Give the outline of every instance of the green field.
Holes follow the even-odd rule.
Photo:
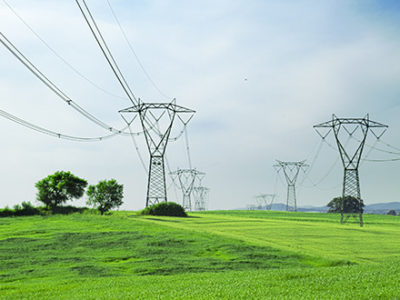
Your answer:
[[[325,214],[249,211],[217,211],[190,214],[189,218],[139,216],[133,212],[117,212],[109,216],[86,214],[0,218],[0,299],[34,298],[39,299],[256,299],[270,298],[281,299],[400,299],[400,217],[392,216],[365,215],[365,225],[362,229],[356,224],[339,224],[337,215]]]

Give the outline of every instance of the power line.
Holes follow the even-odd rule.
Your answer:
[[[41,81],[61,99],[66,103],[85,117],[94,123],[103,128],[114,133],[128,135],[130,134],[124,132],[123,130],[117,129],[105,123],[97,118],[81,107],[76,103],[48,78],[25,56],[6,38],[2,32],[0,32],[0,41],[13,55]]]
[[[186,147],[189,166],[189,169],[192,169],[192,165],[190,153],[189,142],[187,131],[186,124],[184,127],[185,135]]]
[[[134,121],[137,116],[137,115],[134,116],[130,122],[121,114],[120,114],[122,118],[126,123],[131,134],[130,135],[135,148],[142,165],[143,168],[146,174],[148,173],[148,170],[145,164],[142,156],[139,149],[138,145],[134,136],[135,134],[132,133],[131,129],[131,125],[133,121]]]
[[[138,102],[134,94],[130,88],[112,54],[100,31],[98,26],[91,13],[85,1],[86,0],[82,0],[83,6],[79,3],[79,0],[75,0],[84,18],[101,50],[103,54],[111,68],[118,80],[124,91],[133,104],[139,103]]]
[[[159,94],[167,99],[171,99],[166,94],[161,91],[161,90],[156,84],[144,67],[137,54],[129,40],[114,10],[111,5],[111,3],[107,0],[108,5],[113,16],[115,20],[118,25],[123,36],[128,45],[128,46],[135,58],[140,67],[145,75],[149,81],[153,86],[159,93]]]
[[[304,177],[303,175],[303,179],[300,183],[300,185],[302,185],[307,177],[308,177],[315,164],[316,161],[319,156],[321,150],[323,145],[323,139],[322,139],[319,144],[316,152],[309,167],[305,173]]]
[[[108,95],[111,96],[122,99],[128,99],[128,98],[120,96],[108,91],[100,86],[83,74],[77,69],[72,65],[64,58],[59,54],[37,33],[17,12],[6,0],[2,0],[5,4],[14,14],[41,42],[57,57],[74,72],[79,76],[88,82],[93,86]]]
[[[370,145],[366,143],[365,144],[366,146],[373,149],[384,153],[396,155],[400,155],[400,152],[395,152],[386,150],[379,148],[378,148],[375,146],[376,142],[374,145]],[[353,136],[351,136],[353,139],[359,142],[360,142],[362,141],[358,139]],[[393,146],[392,148],[394,148]],[[379,142],[379,139],[378,140]]]
[[[67,135],[52,131],[39,126],[24,120],[13,115],[3,110],[0,110],[0,116],[1,116],[14,122],[23,126],[44,134],[50,135],[51,136],[68,140],[76,141],[81,142],[89,142],[102,141],[106,139],[111,138],[119,134],[118,132],[113,132],[112,134],[104,136],[94,137],[79,137]]]
[[[395,158],[391,159],[363,159],[363,161],[372,162],[385,162],[396,161],[400,161],[400,158]]]
[[[387,146],[388,147],[398,151],[400,151],[400,148],[396,147],[393,146],[383,141],[381,140],[383,139],[378,139],[378,143],[379,142]],[[400,152],[399,153],[400,155]]]

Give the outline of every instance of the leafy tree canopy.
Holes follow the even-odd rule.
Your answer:
[[[113,208],[116,208],[123,204],[123,185],[118,183],[115,179],[101,181],[96,185],[91,185],[88,187],[87,194],[89,198],[87,204],[97,208],[100,211],[101,215]]]
[[[351,196],[347,196],[343,198],[341,197],[337,197],[331,200],[327,205],[329,208],[328,212],[331,213],[340,213],[341,211],[341,207],[343,201],[343,212],[346,213],[359,213],[360,211],[360,201],[361,201],[361,212],[363,212],[363,207],[365,206],[363,202],[363,201]]]
[[[48,207],[54,208],[65,202],[76,198],[77,199],[83,196],[85,189],[87,185],[87,181],[72,174],[71,172],[58,171],[51,175],[50,175],[36,183],[35,186],[38,190],[37,196],[37,200],[44,203]]]

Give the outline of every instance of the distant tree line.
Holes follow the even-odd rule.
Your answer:
[[[64,213],[81,212],[87,210],[87,208],[78,208],[71,206],[62,206],[65,202],[81,198],[85,193],[85,189],[88,184],[86,180],[78,177],[67,171],[58,171],[53,174],[46,177],[36,183],[35,186],[38,190],[36,199],[44,204],[46,207],[35,207],[29,202],[24,202],[20,205],[15,205],[13,209],[8,208],[0,209],[0,217],[33,215],[53,213]],[[102,215],[112,209],[117,208],[123,204],[123,185],[119,183],[114,179],[100,181],[97,185],[89,185],[87,192],[88,199],[86,203],[99,211]]]

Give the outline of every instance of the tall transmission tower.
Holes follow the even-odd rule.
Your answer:
[[[210,189],[206,187],[200,186],[196,186],[198,187],[193,187],[194,208],[197,211],[203,211],[207,209],[208,202],[209,198],[209,193]]]
[[[260,194],[254,197],[257,205],[259,209],[271,210],[273,202],[276,197],[276,194]]]
[[[333,131],[344,169],[344,174],[341,205],[340,209],[341,213],[341,223],[346,222],[352,213],[359,213],[359,218],[360,226],[363,227],[363,202],[361,198],[359,178],[359,173],[358,169],[367,136],[369,131],[379,140],[389,126],[370,120],[368,114],[363,118],[337,118],[333,113],[332,120],[319,124],[313,126],[322,139],[325,139],[331,131]],[[359,204],[358,211],[348,211],[348,209],[344,207],[344,199],[349,196],[356,198]],[[355,142],[350,146],[344,145],[344,138],[352,138]]]
[[[150,156],[150,162],[148,172],[148,182],[146,202],[146,207],[163,201],[167,201],[166,183],[164,159],[164,156],[171,131],[176,117],[186,126],[193,116],[195,111],[175,104],[175,99],[169,103],[144,103],[139,100],[138,103],[126,109],[120,110],[120,114],[127,113],[136,113],[139,115]]]
[[[277,160],[277,164],[274,166],[278,172],[282,169],[285,176],[287,184],[287,196],[286,211],[297,211],[297,206],[295,186],[300,170],[305,171],[308,166],[305,162],[305,160],[297,162],[285,162]]]
[[[193,190],[196,179],[200,182],[205,175],[205,173],[198,171],[195,169],[179,169],[175,171],[170,173],[170,174],[178,179],[183,196],[182,204],[184,208],[185,209],[191,211],[192,209],[191,195]]]

